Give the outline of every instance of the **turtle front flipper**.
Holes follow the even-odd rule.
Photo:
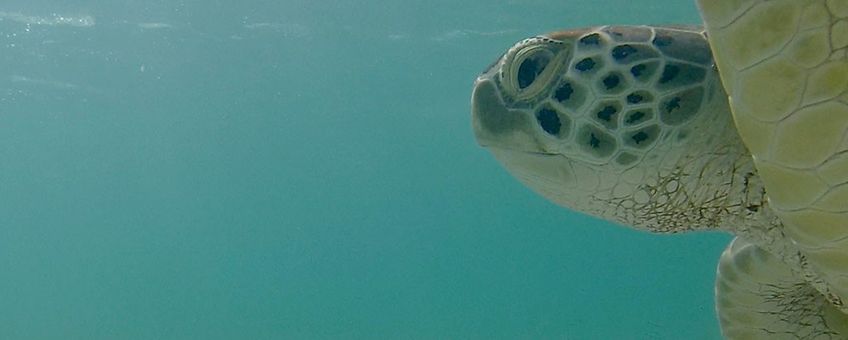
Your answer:
[[[716,292],[716,306],[723,336],[730,339],[843,339],[848,336],[848,316],[839,311],[805,280],[793,274],[789,267],[775,256],[740,238],[736,238],[722,254],[717,271]]]

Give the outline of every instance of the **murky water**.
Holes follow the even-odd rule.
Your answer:
[[[718,338],[712,295],[715,263],[730,237],[718,234],[658,236],[635,232],[558,208],[519,185],[474,141],[469,124],[470,89],[474,77],[514,42],[528,36],[562,28],[612,23],[698,23],[694,3],[609,1],[601,7],[593,0],[504,2],[478,1],[77,1],[63,2],[10,0],[0,4],[0,299],[0,339],[215,339],[428,338],[706,339]]]

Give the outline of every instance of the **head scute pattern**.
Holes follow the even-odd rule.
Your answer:
[[[476,138],[519,181],[559,205],[630,227],[656,233],[676,233],[697,230],[721,230],[738,236],[720,256],[716,282],[716,305],[722,333],[726,338],[771,339],[778,335],[800,339],[848,339],[848,236],[848,27],[848,0],[697,0],[705,26],[605,26],[556,32],[519,41],[477,78],[472,96],[472,125]]]

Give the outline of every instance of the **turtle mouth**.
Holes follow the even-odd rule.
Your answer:
[[[545,152],[540,152],[526,151],[526,153],[537,156],[548,157],[552,157],[557,156],[564,157],[563,155],[559,153]]]
[[[529,150],[518,148],[513,147],[497,143],[488,143],[485,141],[478,141],[478,145],[485,148],[489,149],[493,152],[501,152],[520,153],[525,154],[529,156],[548,157],[553,157],[557,156],[564,157],[568,158],[561,153],[545,151],[535,150]]]
[[[511,175],[535,191],[552,200],[561,204],[567,205],[571,203],[571,194],[564,195],[561,193],[571,191],[578,183],[573,169],[572,160],[563,155],[543,152],[531,152],[495,147],[488,149],[496,160],[502,164]]]
[[[502,152],[520,153],[525,154],[529,156],[536,157],[541,157],[545,158],[550,157],[560,157],[567,158],[566,156],[560,153],[551,152],[543,151],[539,151],[525,150],[494,145],[480,145],[494,151],[504,153]]]

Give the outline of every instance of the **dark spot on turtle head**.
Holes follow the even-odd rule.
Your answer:
[[[612,117],[617,113],[617,109],[613,106],[612,105],[608,105],[604,107],[604,108],[597,112],[597,117],[600,119],[608,122],[611,121]]]
[[[593,125],[583,125],[578,131],[578,135],[577,139],[581,150],[594,157],[599,158],[604,158],[612,156],[618,149],[616,138]]]
[[[566,82],[556,90],[554,95],[557,100],[561,102],[567,101],[571,96],[574,92],[574,90],[571,84],[567,82]]]
[[[586,100],[587,89],[586,89],[580,85],[581,81],[568,78],[566,78],[558,85],[551,95],[551,98],[557,101],[564,106],[565,109],[573,112],[575,111],[582,112],[581,108],[584,104]]]
[[[628,116],[625,121],[628,124],[633,124],[640,121],[641,119],[645,117],[645,113],[641,111],[635,111]]]
[[[676,89],[701,82],[705,79],[707,70],[701,67],[690,64],[682,63],[669,63],[664,66],[656,88],[661,91],[669,89]]]
[[[672,36],[658,33],[653,40],[653,44],[658,47],[663,47],[668,46],[672,44],[674,40]]]
[[[579,42],[584,45],[595,45],[595,46],[600,44],[600,35],[597,33],[591,33],[580,38]]]
[[[699,86],[680,91],[665,97],[659,104],[660,112],[660,120],[669,125],[679,125],[691,119],[699,113],[704,97],[705,89]]]
[[[613,74],[609,75],[603,79],[603,83],[606,89],[609,90],[616,88],[620,83],[620,79],[617,75]]]
[[[681,98],[679,97],[674,97],[667,102],[665,106],[665,111],[670,113],[674,111],[675,110],[680,108],[680,104]]]
[[[680,70],[679,66],[669,64],[665,66],[662,74],[659,80],[659,83],[663,84],[668,82],[672,80],[679,74]]]
[[[585,58],[580,61],[576,64],[575,65],[575,69],[582,72],[588,71],[593,69],[596,64],[596,62],[590,56],[589,58]]]
[[[593,148],[599,148],[600,146],[600,140],[596,137],[594,133],[591,133],[590,136],[589,145]]]
[[[630,55],[637,52],[635,48],[630,45],[624,44],[626,45],[620,45],[613,48],[611,54],[613,58],[617,60],[621,60],[626,58]]]
[[[641,95],[636,93],[630,93],[626,98],[627,102],[631,104],[637,104],[643,101],[644,99],[645,98]]]
[[[632,67],[631,67],[630,71],[633,76],[637,78],[641,76],[644,71],[646,70],[647,66],[643,64],[639,64]]]
[[[640,131],[631,136],[632,139],[637,145],[643,142],[648,139],[649,136],[643,131]]]
[[[543,108],[536,113],[536,118],[543,130],[549,134],[555,136],[559,134],[562,125],[559,118],[557,112],[551,109],[547,108]]]
[[[644,149],[648,147],[656,141],[659,137],[661,130],[658,125],[650,125],[652,126],[647,126],[640,129],[638,131],[630,132],[628,139],[624,141],[626,145],[640,149]]]

